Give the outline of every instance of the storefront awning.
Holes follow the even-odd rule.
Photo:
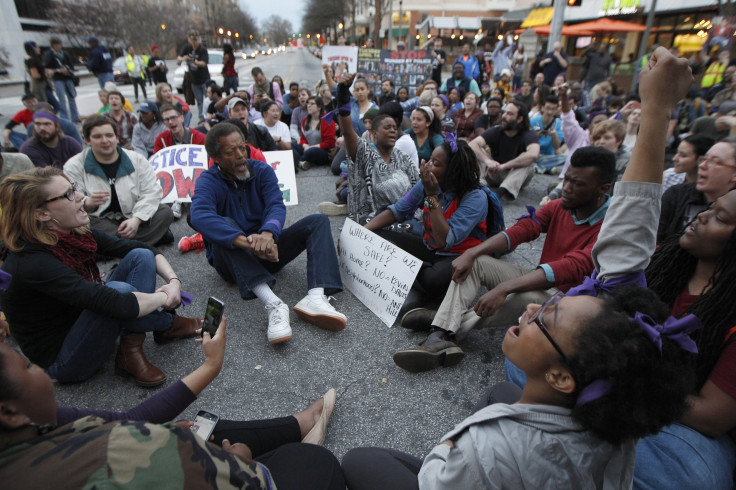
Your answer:
[[[522,28],[527,28],[532,27],[543,26],[551,23],[553,13],[553,7],[547,7],[541,8],[533,9],[529,14],[521,25]]]
[[[477,30],[481,28],[481,22],[480,18],[476,17],[457,17],[457,28],[464,30]]]
[[[391,37],[406,37],[408,34],[409,28],[407,27],[402,27],[400,32],[399,27],[394,27],[396,28],[391,29]]]

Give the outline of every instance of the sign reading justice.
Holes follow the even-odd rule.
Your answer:
[[[198,145],[175,145],[164,149],[152,156],[149,161],[155,172],[163,191],[162,203],[171,203],[175,201],[186,202],[191,202],[191,198],[194,194],[196,181],[201,174],[208,169],[208,158],[204,146]],[[294,170],[293,155],[291,151],[264,152],[267,162],[275,171],[284,200],[285,205],[289,206],[298,204],[296,181]]]
[[[423,262],[350,219],[345,219],[339,243],[339,266],[343,284],[387,326],[392,327]]]

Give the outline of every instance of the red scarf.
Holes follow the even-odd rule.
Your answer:
[[[95,254],[97,250],[97,244],[91,233],[79,234],[69,234],[58,231],[54,231],[58,238],[58,243],[54,246],[43,245],[49,250],[63,263],[75,271],[89,282],[103,283],[95,260]]]

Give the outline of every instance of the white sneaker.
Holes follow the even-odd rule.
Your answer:
[[[171,207],[172,213],[175,219],[177,219],[181,218],[182,214],[182,203],[179,201],[174,201],[174,202]]]
[[[331,216],[348,215],[347,204],[343,203],[326,201],[318,204],[318,212],[324,215]]]
[[[290,326],[289,313],[289,309],[288,305],[281,301],[275,304],[267,304],[265,307],[268,312],[269,323],[267,333],[267,337],[270,344],[276,344],[291,339],[292,335],[292,330]]]
[[[311,166],[310,162],[306,161],[300,161],[299,163],[299,167],[300,169],[305,171],[310,169],[311,167]]]
[[[329,298],[324,295],[318,297],[314,297],[307,295],[293,307],[295,312],[302,320],[315,325],[323,329],[336,332],[344,329],[346,325],[346,316],[338,311],[328,301],[335,298]]]

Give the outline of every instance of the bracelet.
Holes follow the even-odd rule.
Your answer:
[[[439,203],[436,199],[437,199],[437,195],[433,195],[429,196],[426,196],[425,201],[424,200],[425,207],[431,211],[432,210],[440,207]],[[431,199],[434,197],[435,199]]]
[[[170,282],[174,280],[180,281],[179,282],[181,286],[183,284],[181,280],[177,277],[173,277],[168,280],[168,284],[172,283]]]

